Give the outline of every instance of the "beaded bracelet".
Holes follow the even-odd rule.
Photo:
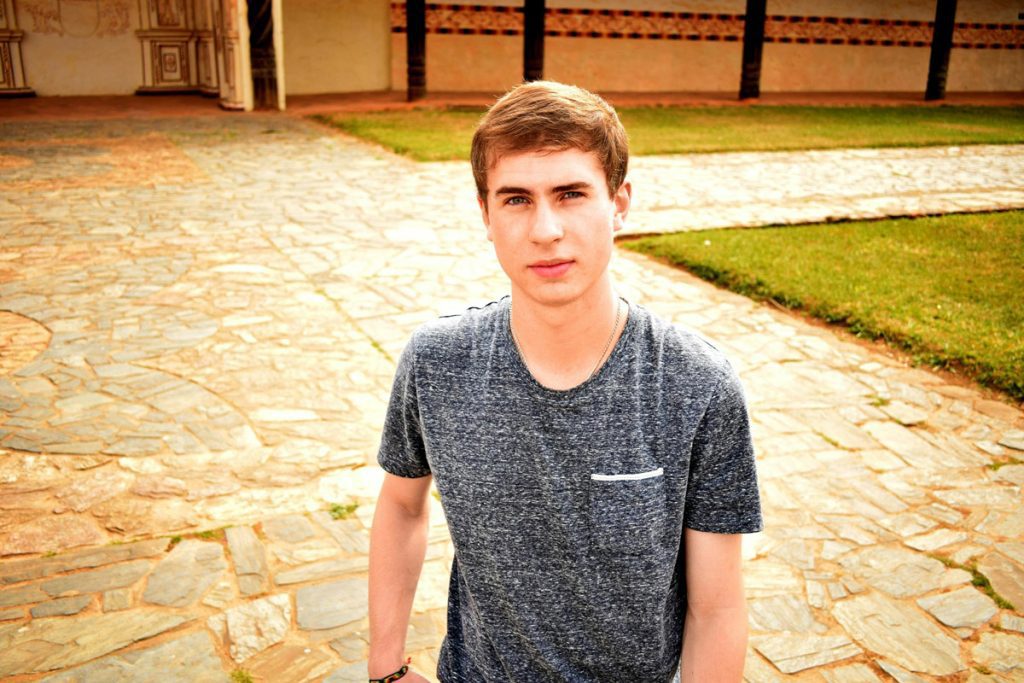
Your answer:
[[[369,679],[369,683],[392,683],[404,677],[408,672],[409,668],[408,664],[412,662],[410,656],[402,667],[393,673],[381,678],[373,678]]]

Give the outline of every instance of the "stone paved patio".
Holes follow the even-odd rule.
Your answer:
[[[366,546],[380,472],[372,463],[395,360],[412,328],[430,316],[486,301],[507,289],[479,225],[468,164],[413,164],[291,117],[255,115],[166,120],[0,124],[0,571],[0,681],[224,681],[237,668],[265,681],[365,681]],[[1024,444],[1024,414],[1016,407],[926,371],[910,368],[831,332],[622,251],[614,266],[623,295],[719,341],[739,367],[751,403],[767,527],[745,543],[751,634],[748,681],[1024,681]],[[1024,147],[800,153],[637,159],[634,230],[692,228],[898,213],[1024,206]],[[451,551],[438,507],[408,643],[418,669],[431,672],[444,625],[444,598]],[[972,584],[972,566],[1017,610],[1001,606]]]

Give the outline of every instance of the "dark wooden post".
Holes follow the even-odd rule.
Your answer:
[[[937,0],[928,76],[925,99],[930,100],[944,99],[954,28],[957,0]]]
[[[742,67],[739,99],[757,98],[760,94],[760,81],[764,35],[766,11],[766,0],[747,0],[744,27]]]
[[[411,101],[423,98],[426,92],[426,9],[425,0],[407,0],[406,5],[407,63],[407,100]]]
[[[545,27],[545,0],[525,0],[524,7],[524,60],[523,75],[524,81],[531,81],[543,79]]]

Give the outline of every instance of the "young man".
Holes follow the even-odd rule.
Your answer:
[[[671,681],[681,672],[683,681],[740,681],[748,631],[740,567],[740,534],[761,530],[761,515],[747,413],[741,386],[728,361],[715,347],[616,295],[608,270],[615,232],[623,227],[631,202],[626,135],[612,107],[583,89],[551,82],[532,82],[509,91],[484,116],[473,140],[472,163],[486,233],[511,284],[511,297],[424,325],[415,333],[400,359],[378,458],[386,473],[373,525],[370,558],[370,679],[426,680],[403,667],[405,634],[426,545],[428,488],[435,481],[455,548],[449,591],[448,625],[436,672],[441,682]]]

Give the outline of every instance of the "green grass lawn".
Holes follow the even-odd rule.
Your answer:
[[[927,107],[830,107],[758,106],[748,107],[624,107],[617,109],[630,137],[631,152],[638,155],[730,151],[816,149],[848,147],[873,147],[1024,143],[1024,107],[977,107],[955,106]],[[453,108],[442,110],[425,109],[356,114],[339,114],[313,117],[353,134],[420,161],[468,159],[472,135],[483,109]]]
[[[621,242],[625,248],[667,260],[715,283],[760,300],[771,299],[830,322],[844,324],[861,337],[885,340],[909,352],[916,361],[961,373],[1024,401],[1024,242],[1024,211],[1008,212],[791,227],[716,230],[663,235]]]

